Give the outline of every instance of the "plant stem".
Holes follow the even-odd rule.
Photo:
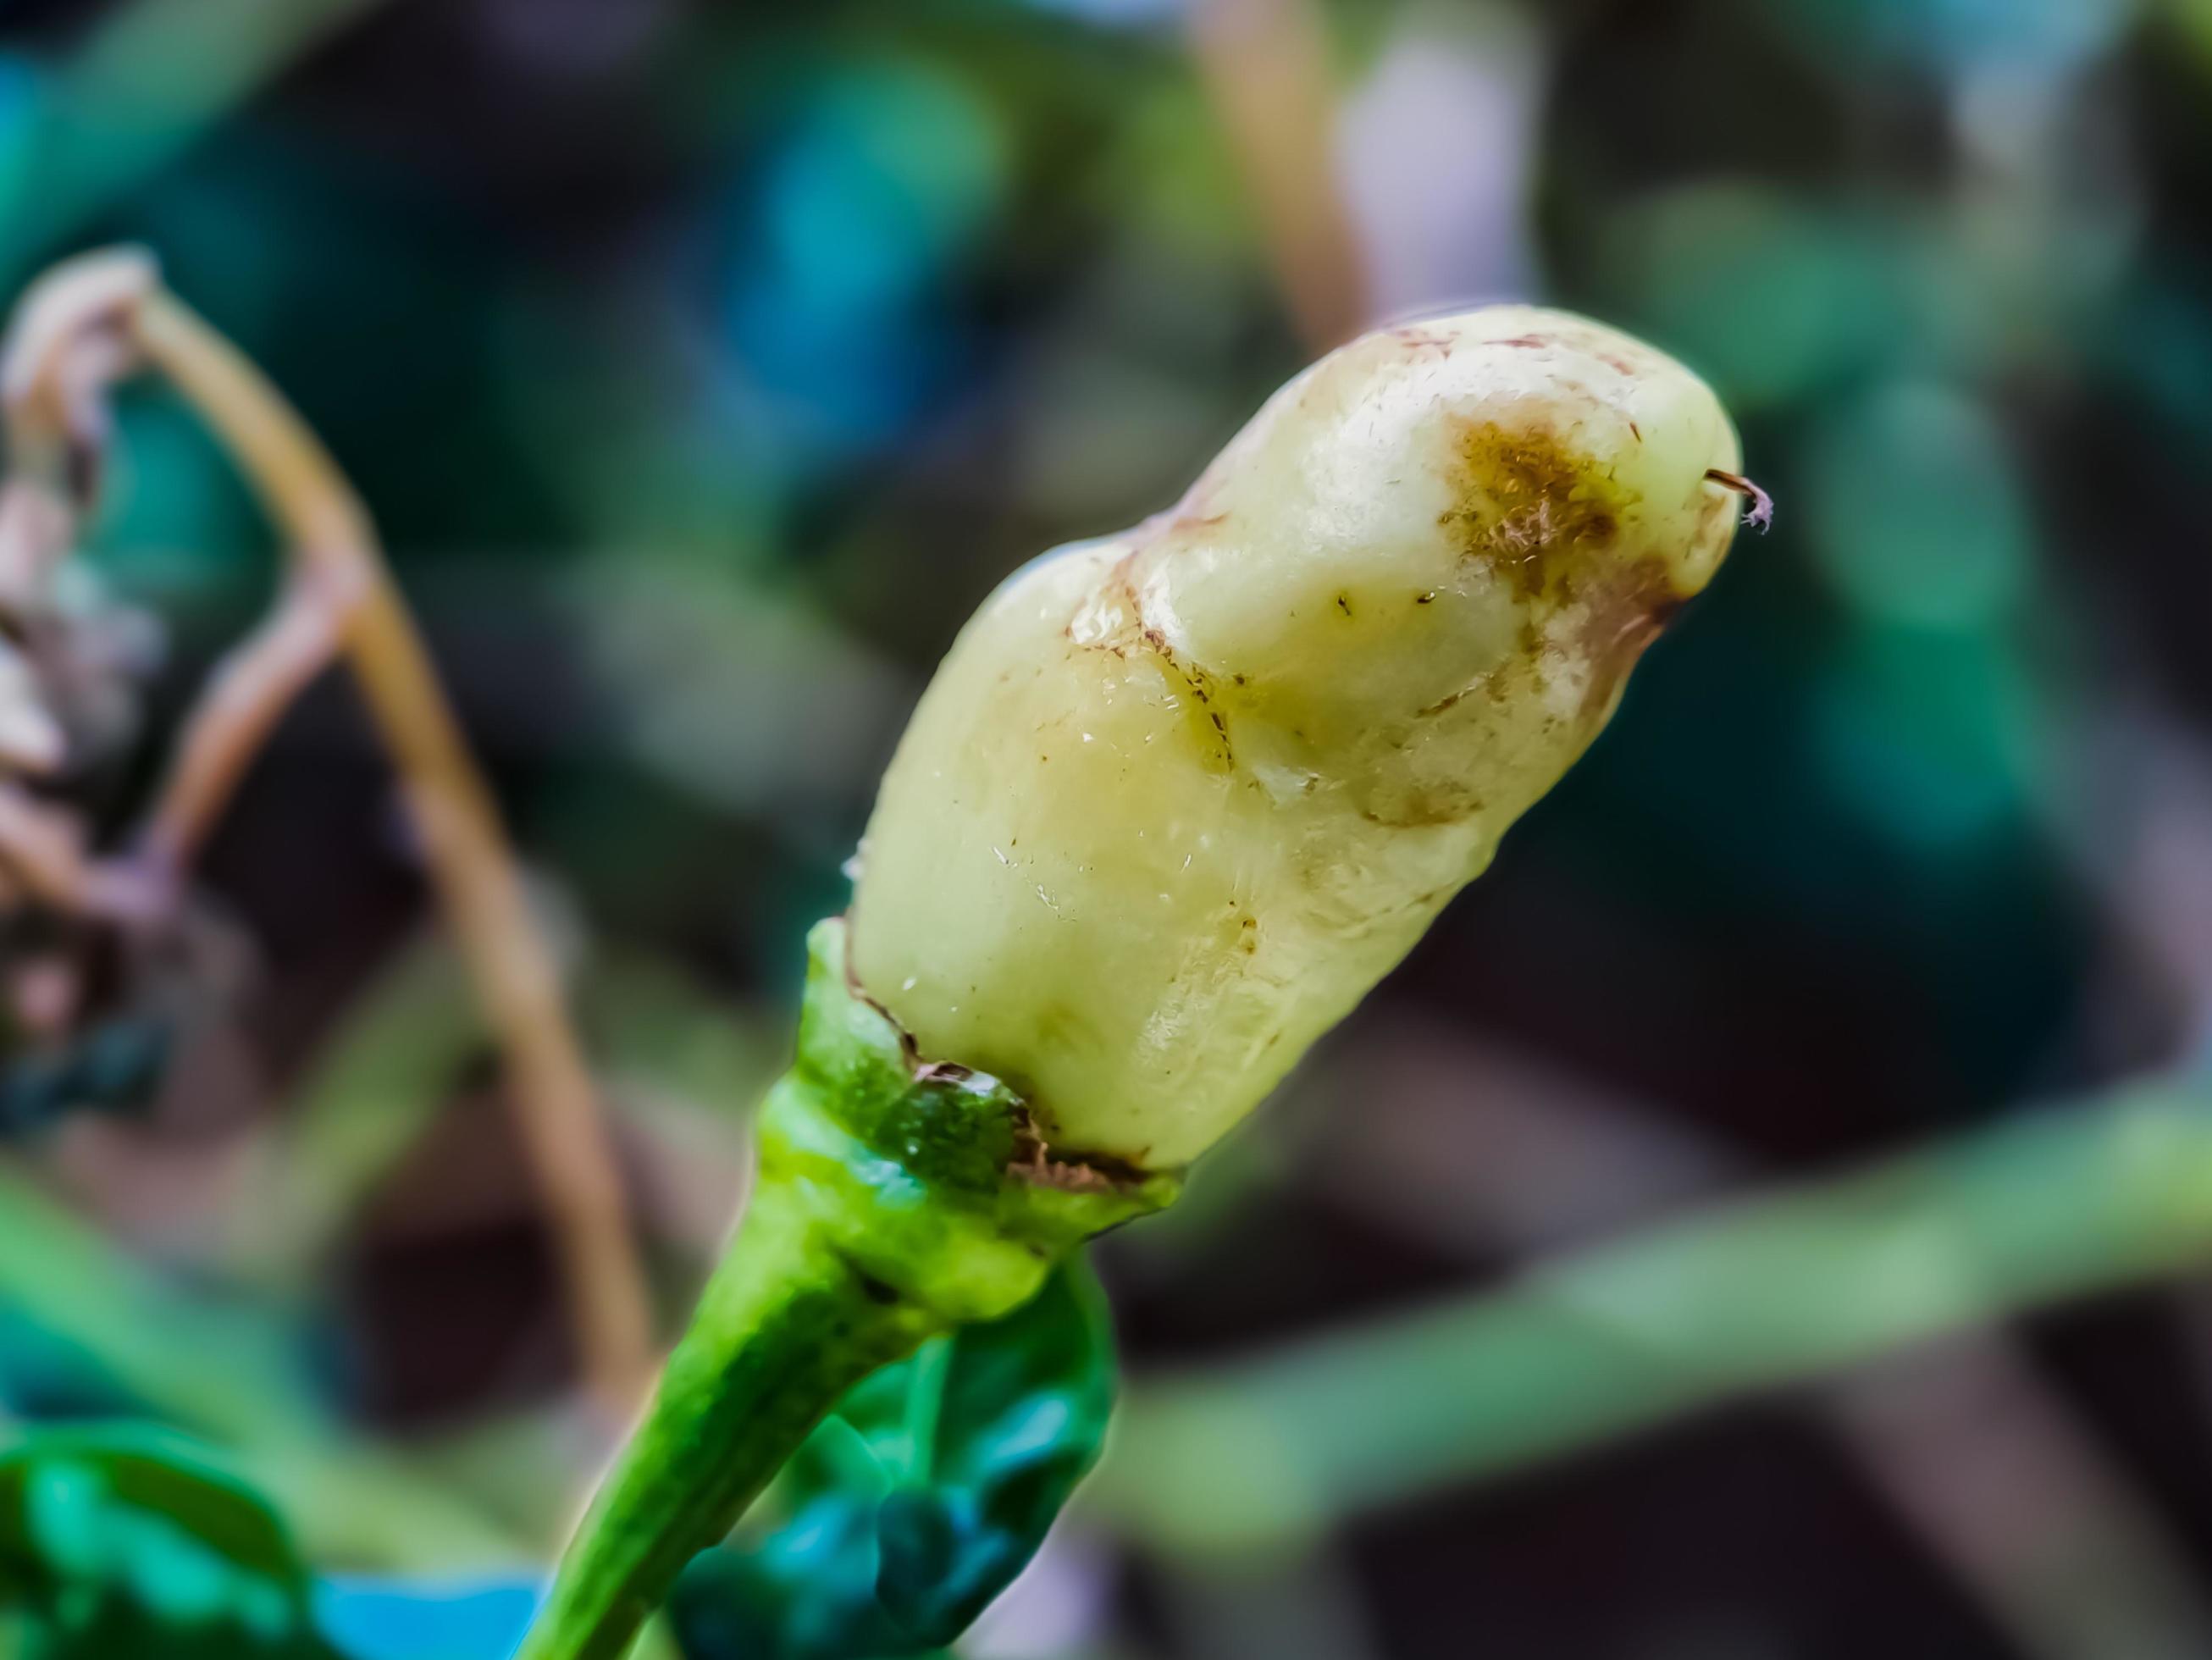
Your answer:
[[[135,343],[199,410],[234,455],[283,531],[307,593],[320,595],[339,621],[337,634],[399,772],[434,885],[507,1057],[521,1134],[550,1219],[571,1294],[585,1373],[601,1398],[618,1408],[635,1398],[651,1349],[647,1296],[586,1063],[568,1019],[556,967],[530,911],[489,789],[477,770],[410,617],[386,571],[368,514],[325,451],[264,375],[173,296],[156,288],[133,311]],[[241,719],[215,723],[219,736],[186,751],[155,854],[175,860],[194,846],[266,727],[268,704],[240,702]],[[271,656],[293,685],[313,654],[307,625],[275,635]]]
[[[2199,1266],[2212,1251],[2212,1085],[2197,1079],[2143,1085],[2068,1112],[2039,1112],[1861,1171],[1735,1204],[1540,1268],[1505,1291],[1358,1327],[1247,1362],[1133,1390],[1095,1496],[1146,1536],[1188,1552],[1289,1545],[1347,1515],[1561,1456],[1748,1392],[1799,1382],[1929,1337],[2082,1293]]]
[[[1802,1415],[1851,1458],[1871,1490],[2027,1660],[2107,1660],[2111,1655],[2212,1656],[2212,1602],[2197,1585],[2184,1546],[2148,1493],[2044,1371],[2021,1335],[1996,1324],[1930,1340],[1819,1381],[1802,1402]],[[1527,1262],[1570,1239],[1618,1238],[1762,1179],[1745,1152],[1635,1098],[1492,1047],[1450,1044],[1414,1025],[1374,1031],[1334,1057],[1340,1079],[1394,1101],[1388,1122],[1337,1120],[1310,1152],[1311,1175],[1327,1197],[1384,1231],[1480,1267],[1500,1259]],[[1275,1559],[1285,1578],[1302,1557]]]
[[[647,1417],[622,1452],[577,1533],[517,1660],[613,1660],[665,1598],[692,1555],[720,1541],[800,1442],[850,1385],[938,1333],[1009,1313],[1036,1292],[1055,1262],[1099,1231],[1171,1200],[1173,1179],[1075,1190],[1037,1180],[1024,1148],[1027,1106],[995,1081],[962,1068],[921,1064],[890,1018],[854,992],[846,973],[844,925],[834,921],[815,929],[796,1064],[770,1094],[759,1126],[759,1175],[744,1220],[671,1360]]]
[[[691,1325],[672,1354],[653,1404],[605,1481],[518,1660],[611,1660],[623,1654],[695,1554],[716,1543],[838,1397],[878,1366],[903,1356],[938,1326],[903,1298],[885,1303],[828,1246],[792,1183],[764,1179],[751,1201],[732,1250],[706,1289]]]

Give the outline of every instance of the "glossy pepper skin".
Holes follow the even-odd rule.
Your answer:
[[[1711,391],[1681,365],[1620,332],[1561,312],[1494,307],[1364,336],[1307,370],[1267,404],[1174,509],[1120,535],[1057,550],[1018,573],[982,606],[936,673],[887,775],[866,836],[852,915],[858,982],[932,1055],[988,1071],[1023,1094],[1055,1155],[1126,1170],[1173,1171],[1204,1152],[1404,955],[1454,893],[1487,866],[1504,830],[1564,773],[1603,727],[1638,655],[1677,605],[1705,587],[1728,549],[1741,503],[1712,473],[1738,467],[1736,435]]]

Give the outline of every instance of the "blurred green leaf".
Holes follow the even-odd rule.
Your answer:
[[[1606,260],[1621,305],[1711,378],[1739,417],[1816,398],[1876,367],[1902,360],[1924,361],[1930,348],[1905,238],[1881,214],[1838,208],[1745,180],[1716,180],[1655,192],[1617,216],[1606,230]]]
[[[1826,769],[1838,806],[1894,840],[1924,851],[1971,848],[2007,831],[2026,810],[2039,767],[2033,692],[2014,655],[2000,642],[1924,629],[1881,628],[1857,630],[1839,649],[1809,705],[1806,743]]]
[[[331,1652],[313,1632],[306,1569],[278,1517],[259,1497],[186,1439],[140,1425],[39,1432],[0,1454],[0,1595],[30,1617],[29,1652],[46,1660],[110,1660],[121,1656],[206,1657],[206,1660],[321,1660]]]
[[[2000,623],[2031,590],[2034,555],[2032,506],[2003,429],[1980,402],[1940,383],[1902,381],[1886,384],[1847,403],[1820,423],[1812,437],[1805,501],[1813,556],[1836,592],[1862,616],[1934,629],[1971,629]]]
[[[0,246],[0,263],[15,279],[31,259],[66,242],[88,220],[160,170],[192,142],[302,55],[373,7],[376,0],[312,0],[275,8],[256,0],[135,0],[111,9],[59,70],[40,78],[17,68],[0,100],[0,184],[11,212]]]
[[[771,1500],[784,1519],[766,1534],[702,1555],[685,1574],[669,1608],[688,1660],[879,1660],[929,1653],[956,1639],[1029,1563],[1072,1492],[1097,1460],[1115,1389],[1113,1342],[1106,1302],[1086,1264],[1065,1264],[1036,1299],[1010,1316],[940,1339],[856,1387],[793,1457]]]

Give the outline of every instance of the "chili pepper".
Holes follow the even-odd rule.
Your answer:
[[[1369,335],[1330,355],[1273,398],[1173,509],[1123,534],[1060,550],[1011,578],[963,631],[924,696],[886,776],[864,844],[851,919],[817,927],[797,1062],[763,1110],[758,1181],[740,1231],[557,1576],[520,1660],[601,1660],[621,1654],[694,1553],[717,1541],[843,1390],[942,1331],[1017,1309],[1084,1239],[1170,1200],[1182,1170],[1240,1118],[1389,969],[1603,727],[1642,649],[1723,558],[1745,494],[1733,429],[1712,393],[1682,366],[1614,330],[1556,312],[1502,307]]]

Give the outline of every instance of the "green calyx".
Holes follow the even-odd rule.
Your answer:
[[[847,966],[848,925],[829,918],[813,928],[796,1064],[770,1094],[760,1125],[760,1183],[794,1187],[821,1237],[863,1279],[952,1324],[1003,1316],[1034,1293],[1049,1265],[1090,1237],[1170,1202],[1181,1187],[1177,1177],[1116,1171],[1057,1158],[1036,1137],[1030,1106],[1001,1081],[951,1063],[922,1060],[893,1020],[855,989]]]
[[[571,1546],[518,1660],[607,1660],[622,1654],[696,1553],[720,1542],[818,1421],[852,1385],[943,1332],[1009,1315],[1036,1294],[1054,1267],[1094,1235],[1172,1201],[1176,1177],[1113,1171],[1057,1158],[1036,1140],[1030,1108],[1003,1083],[959,1066],[921,1059],[896,1023],[854,989],[846,970],[847,926],[835,918],[814,928],[796,1063],[770,1093],[759,1124],[759,1175],[741,1226],[670,1359],[655,1396]]]

